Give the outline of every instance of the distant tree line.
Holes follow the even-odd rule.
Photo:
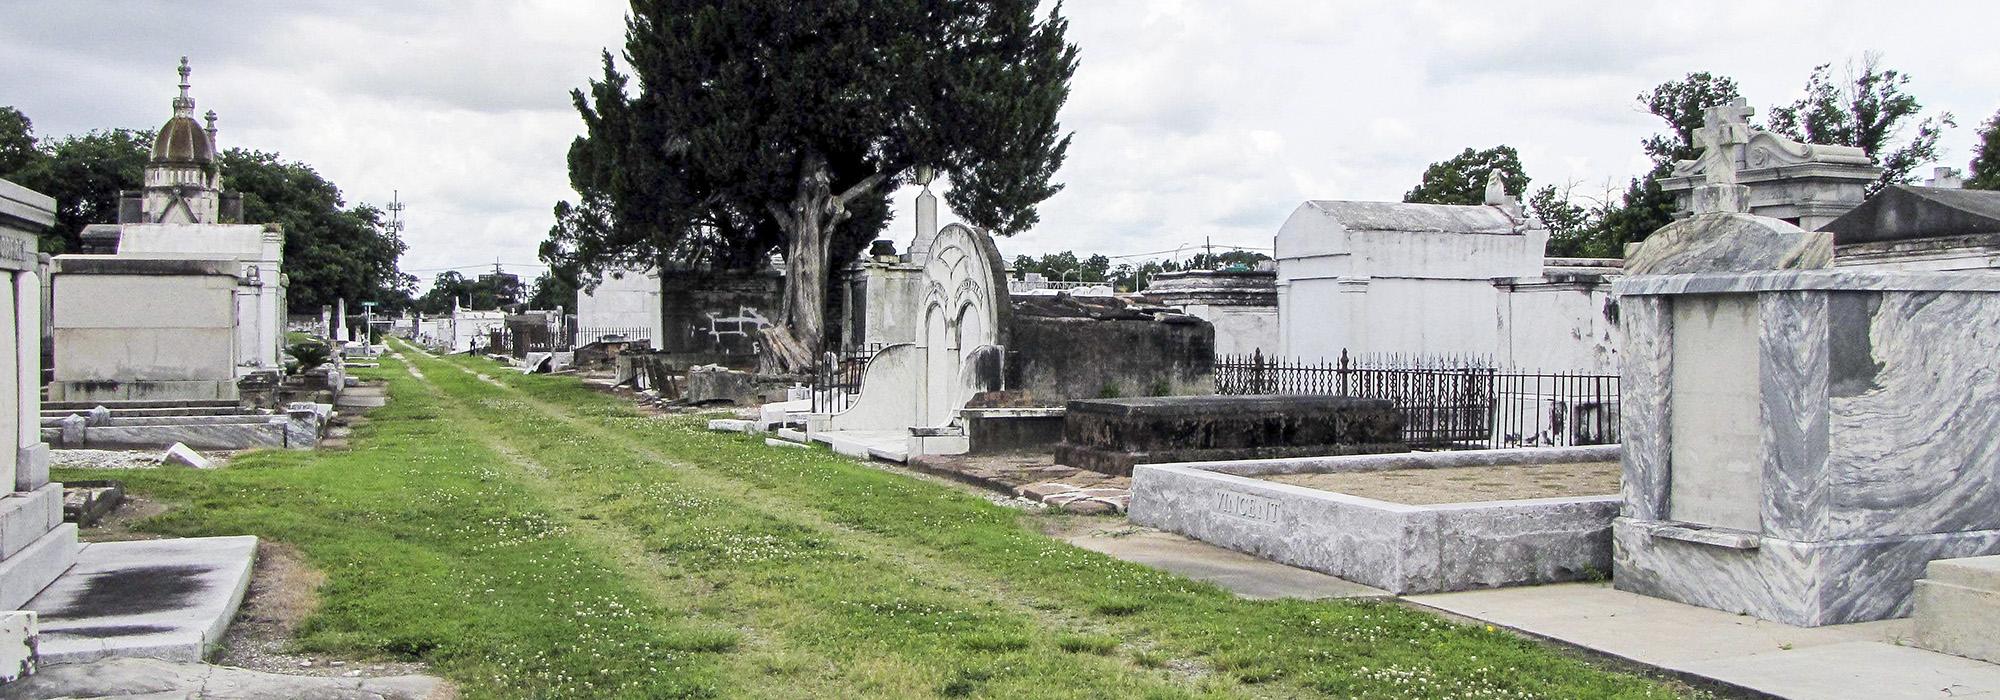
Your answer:
[[[1254,251],[1234,250],[1220,253],[1197,253],[1185,259],[1150,260],[1135,266],[1130,263],[1114,263],[1105,255],[1092,255],[1081,259],[1073,252],[1067,251],[1034,257],[1023,255],[1015,257],[1011,265],[1016,276],[1037,273],[1052,281],[1074,281],[1108,284],[1120,291],[1138,291],[1144,289],[1160,273],[1196,270],[1213,270],[1237,267],[1254,270],[1258,263],[1270,260],[1270,256]]]
[[[284,270],[289,279],[287,298],[292,313],[314,313],[344,297],[348,302],[375,301],[387,311],[408,307],[417,280],[398,271],[397,262],[407,247],[395,233],[385,229],[383,211],[367,204],[347,205],[338,187],[304,163],[284,160],[275,153],[233,147],[218,154],[225,190],[242,194],[245,222],[282,224],[284,231]],[[57,254],[81,249],[81,232],[87,225],[116,223],[121,191],[141,189],[154,135],[150,130],[116,129],[95,130],[79,135],[36,138],[31,120],[18,109],[0,106],[0,177],[56,198],[57,220],[54,230],[41,237],[42,251]]]
[[[1636,242],[1672,221],[1676,202],[1658,183],[1671,175],[1676,162],[1699,156],[1693,133],[1702,126],[1705,110],[1741,97],[1737,83],[1728,77],[1697,71],[1637,95],[1638,105],[1666,122],[1670,130],[1643,139],[1640,146],[1654,164],[1644,176],[1632,179],[1624,190],[1595,197],[1577,191],[1575,185],[1546,185],[1532,191],[1516,150],[1504,145],[1482,150],[1468,148],[1452,158],[1431,164],[1404,201],[1449,204],[1481,204],[1489,172],[1498,170],[1509,194],[1526,197],[1525,205],[1550,229],[1550,256],[1621,257],[1626,244]],[[1806,81],[1803,97],[1769,109],[1764,128],[1798,141],[1861,148],[1884,173],[1868,190],[1870,195],[1891,184],[1915,182],[1920,167],[1937,159],[1940,133],[1956,123],[1949,112],[1925,116],[1920,102],[1906,91],[1909,75],[1881,67],[1878,55],[1869,54],[1847,67],[1845,76],[1835,77],[1830,63],[1816,67]],[[2000,113],[1981,128],[1966,187],[2000,190]]]

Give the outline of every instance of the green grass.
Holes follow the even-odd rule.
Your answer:
[[[420,380],[391,358],[373,373],[390,381],[393,398],[341,453],[256,453],[215,472],[161,471],[125,474],[129,488],[179,506],[141,526],[174,535],[254,534],[292,543],[328,576],[321,607],[302,629],[298,645],[312,651],[422,659],[463,686],[466,697],[1208,697],[1519,698],[1676,697],[1676,689],[1609,671],[1501,632],[1465,626],[1389,604],[1241,600],[1213,587],[1098,555],[1040,535],[1028,516],[946,487],[887,473],[819,450],[768,449],[759,438],[706,432],[696,417],[651,417],[565,377],[523,376],[476,358],[439,359],[408,354]]]

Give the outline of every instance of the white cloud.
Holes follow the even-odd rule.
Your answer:
[[[1576,184],[1579,195],[1618,188],[1648,165],[1637,143],[1661,126],[1634,106],[1634,95],[1691,70],[1735,76],[1759,110],[1793,99],[1812,66],[1880,49],[1887,65],[1916,76],[1911,89],[1928,107],[1956,112],[1961,126],[1945,136],[1946,164],[1964,166],[1973,127],[2000,108],[2000,48],[1984,36],[2000,19],[2000,5],[1964,3],[1891,12],[1860,0],[1742,3],[1719,0],[1613,7],[1600,2],[1496,3],[1281,0],[1093,0],[1065,5],[1083,56],[1063,125],[1077,134],[1061,178],[1067,189],[1042,206],[1042,226],[1001,244],[1008,256],[1063,250],[1123,254],[1215,241],[1263,248],[1290,211],[1305,199],[1394,199],[1415,184],[1425,166],[1468,147],[1515,145],[1538,184]],[[285,3],[244,0],[192,3],[163,0],[15,0],[0,31],[0,102],[24,109],[45,136],[110,127],[152,128],[165,119],[178,56],[193,58],[197,100],[221,113],[224,145],[260,148],[312,164],[356,201],[385,203],[394,189],[409,203],[409,269],[533,261],[555,201],[569,196],[564,155],[579,126],[567,94],[596,74],[599,51],[622,46],[624,3],[607,0]],[[884,234],[906,239],[906,216]]]

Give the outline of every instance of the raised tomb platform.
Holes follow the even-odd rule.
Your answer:
[[[1404,416],[1386,400],[1335,396],[1300,395],[1155,397],[1071,401],[1067,408],[1063,443],[1056,447],[1056,463],[1114,475],[1130,475],[1135,464],[1407,452],[1402,435]]]
[[[1435,452],[1142,465],[1134,473],[1130,518],[1137,524],[1187,535],[1219,546],[1340,577],[1402,595],[1602,578],[1612,565],[1611,524],[1619,509],[1617,446]]]

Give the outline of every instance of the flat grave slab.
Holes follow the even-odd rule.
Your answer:
[[[90,543],[83,545],[75,566],[26,604],[26,608],[39,613],[41,630],[40,651],[43,664],[79,663],[110,657],[142,657],[189,662],[200,661],[220,639],[239,608],[250,579],[258,538],[251,536]]]

